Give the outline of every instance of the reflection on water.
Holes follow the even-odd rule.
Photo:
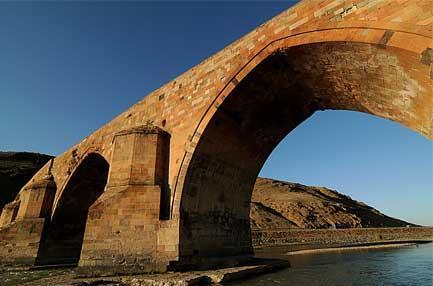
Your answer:
[[[306,254],[291,256],[285,256],[291,263],[292,267],[278,272],[256,277],[247,281],[232,282],[227,284],[232,286],[239,285],[247,285],[251,286],[260,285],[287,285],[294,286],[298,285],[319,286],[338,286],[363,285],[424,286],[433,285],[433,243],[390,249],[355,250],[348,252],[333,252],[313,254]],[[281,254],[271,253],[262,253],[260,256],[284,258]]]

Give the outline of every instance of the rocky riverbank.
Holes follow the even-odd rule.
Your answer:
[[[318,248],[324,245],[316,245],[316,248],[285,252],[288,249],[298,249],[286,245],[275,246],[272,248],[263,248],[257,249],[257,255],[261,257],[256,259],[249,264],[235,267],[203,271],[175,272],[152,274],[91,278],[81,278],[76,274],[74,269],[56,270],[46,271],[38,276],[38,271],[33,271],[29,280],[17,283],[17,280],[4,284],[6,286],[42,286],[110,286],[175,286],[204,285],[215,284],[220,285],[230,281],[239,280],[253,277],[259,275],[276,271],[290,266],[288,261],[292,255],[302,255],[316,253],[335,251],[350,251],[374,248],[390,248],[403,247],[421,243],[426,243],[426,240],[417,240],[405,241],[402,240],[398,241],[385,241],[372,243],[356,244],[328,244],[326,248]],[[265,257],[273,257],[277,252],[279,257],[286,255],[287,260],[275,259],[270,259]],[[16,274],[27,272],[24,276],[30,274],[26,271],[15,269]],[[274,252],[277,247],[281,248]],[[427,241],[433,241],[433,238]]]
[[[289,266],[288,261],[268,258],[289,255],[297,255],[333,251],[352,251],[356,249],[400,247],[412,244],[429,242],[433,241],[433,228],[416,227],[418,228],[380,228],[358,229],[343,229],[335,230],[329,229],[315,230],[297,229],[256,231],[252,233],[257,257],[263,257],[255,260],[248,264],[235,267],[204,271],[172,272],[157,274],[152,274],[125,276],[86,278],[80,278],[75,269],[33,270],[14,268],[6,268],[0,269],[0,279],[4,280],[5,286],[15,286],[19,285],[30,286],[88,286],[92,285],[127,286],[151,286],[200,285],[217,284],[240,279],[249,278],[253,276],[275,271]]]
[[[363,228],[341,229],[280,229],[256,230],[252,232],[253,245],[256,249],[274,247],[284,247],[293,251],[300,250],[324,248],[353,246],[367,244],[386,244],[392,242],[400,242],[433,241],[433,227],[405,227],[403,228]]]
[[[80,278],[76,275],[74,270],[64,270],[48,277],[41,277],[32,281],[18,283],[13,281],[5,286],[11,285],[34,286],[95,286],[99,285],[112,286],[185,286],[202,285],[217,284],[251,277],[262,274],[279,270],[290,266],[288,261],[277,259],[268,259],[262,258],[253,260],[249,263],[241,266],[213,270],[201,271],[177,272],[172,272],[157,274],[136,275],[96,278]]]

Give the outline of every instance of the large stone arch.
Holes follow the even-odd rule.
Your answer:
[[[249,209],[253,185],[262,166],[274,148],[288,133],[318,110],[334,109],[359,111],[395,121],[430,138],[432,83],[429,66],[423,63],[422,55],[408,49],[354,41],[317,41],[306,44],[276,48],[240,79],[236,81],[234,86],[211,111],[207,121],[197,128],[199,136],[192,153],[191,159],[187,161],[180,206],[180,224],[179,255],[182,263],[204,265],[202,258],[211,263],[222,256],[244,257],[252,254],[249,220]]]
[[[369,26],[364,23],[355,23],[359,25],[332,27],[331,25],[304,31],[278,37],[267,43],[257,44],[252,55],[244,59],[237,70],[231,75],[225,84],[218,89],[216,94],[205,107],[204,111],[195,119],[196,123],[182,153],[182,157],[177,160],[181,162],[172,182],[173,188],[172,214],[175,218],[179,213],[184,181],[193,154],[197,144],[212,118],[218,111],[220,106],[246,76],[262,62],[271,55],[278,51],[298,46],[305,46],[309,44],[341,42],[350,43],[363,43],[383,49],[393,49],[396,53],[405,52],[409,53],[418,66],[422,65],[421,69],[423,73],[420,84],[424,87],[427,94],[424,98],[423,107],[422,122],[416,122],[408,120],[404,122],[397,118],[390,118],[386,116],[381,116],[399,122],[429,138],[433,138],[433,104],[431,88],[433,53],[433,40],[431,36],[417,31],[410,26],[402,26],[407,30],[389,30],[394,25],[385,25],[381,27],[375,27]],[[413,72],[406,62],[402,61],[406,69]]]
[[[52,213],[51,219],[44,229],[37,258],[36,259],[36,264],[78,264],[83,243],[85,229],[88,213],[90,208],[103,193],[107,182],[109,169],[109,164],[104,157],[97,153],[91,152],[86,155],[77,165],[63,189],[62,194],[57,201]]]

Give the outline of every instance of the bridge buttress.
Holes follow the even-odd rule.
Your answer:
[[[34,265],[38,253],[43,231],[46,221],[49,217],[56,190],[56,185],[50,172],[43,178],[32,182],[24,187],[21,191],[18,198],[4,207],[0,217],[0,255],[2,262],[10,262],[16,264]]]
[[[82,250],[79,263],[80,271],[89,275],[114,272],[118,273],[160,271],[164,271],[168,263],[162,257],[158,241],[158,236],[160,220],[165,218],[163,210],[168,208],[161,204],[167,202],[165,193],[168,193],[167,182],[169,140],[170,136],[164,131],[155,127],[144,126],[120,132],[115,136],[113,141],[114,145],[106,189],[99,199],[90,207],[84,237]]]

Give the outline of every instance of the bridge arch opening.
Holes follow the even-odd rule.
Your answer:
[[[237,84],[218,107],[204,129],[190,159],[186,165],[186,175],[184,180],[180,203],[179,259],[181,263],[209,267],[221,257],[232,257],[243,258],[253,255],[249,218],[251,197],[254,183],[266,159],[282,139],[317,110],[349,110],[367,113],[397,122],[428,137],[431,123],[431,82],[429,66],[422,63],[418,54],[401,49],[356,42],[323,42],[281,49],[268,56]]]
[[[108,176],[109,168],[109,164],[104,157],[96,153],[89,153],[81,162],[70,177],[64,189],[53,213],[51,220],[45,226],[38,255],[35,264],[42,265],[69,264],[78,264],[82,247],[88,212],[90,207],[99,197],[104,191]]]
[[[364,113],[343,110],[327,111],[317,112],[294,130],[280,142],[266,161],[254,186],[250,215],[252,230],[270,229],[299,227],[310,228],[336,229],[341,228],[411,227],[413,223],[423,225],[431,225],[428,215],[431,211],[430,197],[433,186],[431,179],[432,165],[431,167],[432,142],[409,129],[400,126],[394,122]],[[279,215],[270,221],[271,215]],[[378,213],[370,207],[378,208]],[[412,210],[416,206],[417,212]]]

